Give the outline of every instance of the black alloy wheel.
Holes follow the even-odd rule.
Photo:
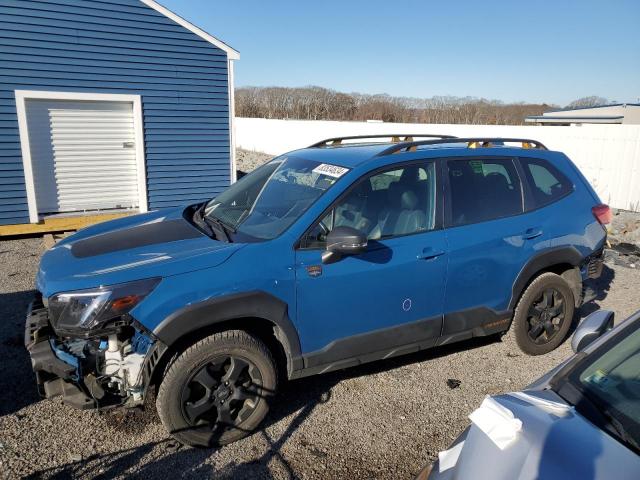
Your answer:
[[[547,343],[553,339],[559,332],[566,315],[567,306],[567,302],[562,292],[555,288],[546,288],[533,303],[528,312],[528,319],[529,327],[528,334],[531,340],[538,345]]]
[[[262,377],[258,368],[248,360],[237,356],[225,355],[212,360],[203,365],[184,386],[181,399],[182,408],[185,419],[191,426],[223,431],[236,428],[249,418],[258,405],[260,388],[262,384]]]

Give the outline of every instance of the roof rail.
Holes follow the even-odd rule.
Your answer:
[[[453,139],[457,137],[449,135],[425,134],[376,134],[374,135],[363,135],[349,136],[329,138],[311,145],[307,148],[316,148],[341,145],[344,140],[350,140],[386,138],[391,138],[391,143],[409,142],[413,142],[415,138]]]
[[[537,140],[517,138],[487,137],[476,137],[460,138],[455,137],[421,141],[411,141],[398,143],[380,152],[375,156],[383,156],[404,151],[415,151],[418,146],[458,143],[467,143],[467,148],[490,148],[496,145],[508,142],[512,142],[521,143],[521,148],[528,149],[539,149],[548,150],[546,146]]]

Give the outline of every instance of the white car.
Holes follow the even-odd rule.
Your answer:
[[[438,461],[423,470],[417,477],[421,480],[481,480],[556,480],[640,480],[640,310],[612,329],[614,312],[600,310],[587,317],[577,329],[572,340],[575,355],[522,391],[486,398],[480,407],[470,415],[471,425],[456,439],[448,450],[439,453]]]

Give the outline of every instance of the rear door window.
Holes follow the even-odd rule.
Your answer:
[[[529,185],[531,194],[527,201],[527,209],[535,209],[550,204],[563,197],[573,190],[573,184],[561,173],[555,167],[545,160],[525,158],[520,158],[520,160],[526,180]]]
[[[446,172],[449,184],[449,199],[450,225],[456,226],[487,221],[519,214],[523,212],[523,201],[521,185],[513,159],[494,159],[472,158],[451,160],[446,162]]]

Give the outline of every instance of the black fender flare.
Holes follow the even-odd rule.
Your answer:
[[[282,345],[287,357],[288,369],[289,373],[302,367],[301,348],[298,333],[289,317],[287,304],[274,296],[262,291],[251,291],[220,296],[186,306],[171,314],[156,326],[152,333],[157,338],[169,348],[186,335],[235,319],[254,318],[273,324],[276,337]]]
[[[513,311],[520,297],[532,278],[539,272],[554,266],[562,264],[569,264],[573,268],[579,267],[584,260],[584,258],[576,248],[571,246],[546,249],[533,256],[524,266],[519,273],[512,288],[512,293],[509,305],[509,310]],[[575,294],[577,285],[572,285]],[[580,281],[580,291],[581,289],[581,279],[578,274]],[[580,298],[578,294],[576,301]]]

